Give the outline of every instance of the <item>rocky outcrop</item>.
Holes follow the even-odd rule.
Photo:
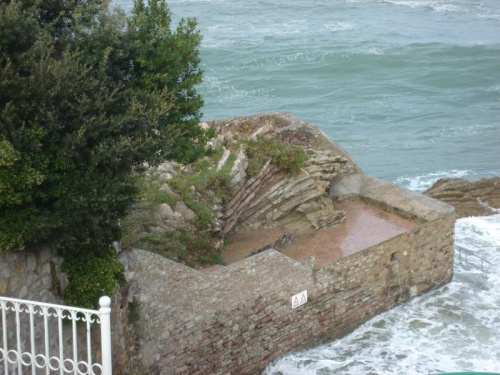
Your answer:
[[[500,177],[478,180],[476,181],[470,181],[463,179],[440,179],[430,188],[423,193],[428,196],[454,206],[456,210],[457,217],[477,216],[488,215],[498,212],[500,208]]]
[[[237,157],[231,172],[231,179],[235,192],[233,196],[227,203],[223,219],[222,233],[226,234],[230,232],[241,232],[278,227],[299,232],[309,230],[316,230],[344,223],[345,212],[336,210],[331,200],[325,197],[331,184],[337,179],[360,170],[355,163],[342,148],[330,140],[315,126],[292,117],[289,113],[276,113],[267,115],[260,115],[223,120],[215,123],[218,132],[222,138],[232,140],[244,138],[273,137],[290,146],[300,146],[306,150],[308,157],[301,171],[291,177],[268,161],[257,176],[248,179],[245,171],[248,166],[248,159],[243,149],[239,149]]]

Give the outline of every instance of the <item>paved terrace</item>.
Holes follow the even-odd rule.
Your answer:
[[[344,225],[317,231],[312,231],[297,238],[281,252],[290,257],[297,260],[313,256],[315,260],[315,266],[319,267],[383,242],[415,228],[418,224],[367,204],[361,201],[350,201],[335,205],[337,209],[348,211],[346,221]],[[223,256],[225,263],[230,264],[250,256],[251,252],[273,242],[284,234],[283,230],[271,230],[231,235],[228,239]]]

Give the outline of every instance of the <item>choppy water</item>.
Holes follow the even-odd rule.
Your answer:
[[[300,375],[355,374],[414,375],[433,374],[445,371],[500,371],[500,214],[495,216],[466,218],[456,221],[456,242],[476,252],[495,264],[488,273],[484,273],[457,259],[455,266],[455,275],[452,283],[374,318],[344,338],[314,349],[287,356],[270,365],[266,371],[265,375]]]
[[[209,119],[287,109],[300,118],[317,124],[332,138],[338,141],[352,154],[367,173],[388,180],[437,173],[444,175],[456,169],[472,178],[499,174],[500,110],[500,0],[169,0],[175,18],[197,16],[204,37],[201,50],[205,81],[200,90],[205,99],[204,118]],[[114,0],[125,9],[130,9],[132,0]]]
[[[281,110],[288,110],[300,118],[317,124],[333,139],[341,143],[356,159],[365,172],[383,179],[394,181],[414,190],[423,190],[440,177],[478,178],[500,174],[500,0],[170,0],[169,4],[175,19],[182,17],[197,17],[204,37],[201,50],[205,81],[200,90],[205,99],[204,113],[207,120],[217,118]],[[457,242],[476,250],[496,264],[486,277],[457,263],[454,281],[442,289],[375,318],[347,337],[316,349],[287,357],[269,367],[267,374],[425,374],[440,370],[500,370],[500,214],[492,217],[462,219],[457,224]],[[127,11],[133,0],[114,0]]]

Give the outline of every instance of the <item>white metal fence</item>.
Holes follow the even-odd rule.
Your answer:
[[[0,375],[72,374],[77,375],[112,375],[111,329],[110,324],[111,301],[109,297],[105,296],[99,299],[100,310],[92,310],[4,297],[0,297],[1,323],[0,344]],[[100,324],[100,333],[96,330]]]

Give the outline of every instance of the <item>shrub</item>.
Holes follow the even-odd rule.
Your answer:
[[[290,175],[296,174],[303,166],[307,159],[307,155],[303,148],[295,146],[293,147],[288,147],[278,139],[272,138],[259,137],[255,140],[248,139],[243,142],[249,161],[249,165],[247,169],[247,175],[251,177],[257,175],[261,170],[266,161],[270,159],[271,162]]]
[[[98,293],[113,293],[112,285],[122,277],[116,258],[112,256],[112,243],[120,238],[119,219],[125,215],[139,193],[133,175],[143,170],[145,165],[156,165],[166,159],[189,163],[204,155],[206,142],[211,135],[198,126],[203,101],[194,88],[201,80],[198,49],[201,38],[194,19],[182,20],[172,32],[171,16],[164,0],[137,1],[129,18],[120,11],[109,12],[105,0],[85,0],[37,1],[21,0],[0,2],[0,228],[0,252],[22,249],[25,245],[48,242],[64,256],[70,282],[66,295],[68,303],[84,305],[96,304]]]

